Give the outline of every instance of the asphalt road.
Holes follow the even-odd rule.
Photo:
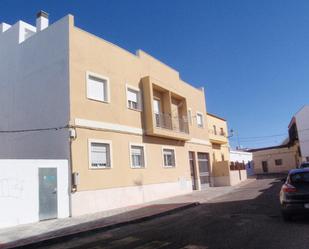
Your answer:
[[[44,245],[35,248],[56,249],[68,248],[75,249],[98,249],[105,248],[110,249],[143,248],[147,249],[170,248],[180,248],[193,249],[197,248],[218,249],[305,249],[309,249],[309,219],[304,217],[299,217],[295,219],[290,223],[286,223],[281,219],[278,198],[278,194],[281,184],[278,178],[274,178],[261,179],[240,188],[232,193],[216,199],[210,203],[205,204],[170,215],[145,222],[121,227],[110,231],[91,233],[51,245]]]

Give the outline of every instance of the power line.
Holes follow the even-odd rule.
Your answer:
[[[258,139],[271,138],[276,137],[280,137],[284,136],[288,137],[289,134],[287,133],[282,133],[280,134],[275,134],[262,136],[248,137],[239,137],[239,141],[240,140],[244,142],[249,142],[247,141],[252,140],[254,143],[254,140]],[[300,133],[307,131],[309,131],[309,128],[305,128],[307,129],[298,129],[297,132]],[[236,137],[231,137],[232,139],[236,139]]]
[[[69,125],[67,125],[65,126],[56,127],[40,128],[28,129],[12,130],[0,130],[0,133],[16,133],[33,132],[37,132],[44,131],[57,130],[68,129],[69,127]]]

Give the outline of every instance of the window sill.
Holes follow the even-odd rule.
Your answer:
[[[131,169],[146,169],[145,165],[144,167],[137,167],[131,166]]]
[[[88,100],[93,101],[99,102],[102,103],[109,104],[110,103],[109,99],[108,101],[95,99],[87,97]]]
[[[176,166],[163,166],[163,168],[169,169],[176,168]]]
[[[142,109],[136,109],[128,107],[128,109],[134,111],[138,112],[142,112]]]
[[[93,170],[108,170],[113,168],[111,167],[91,167],[88,169]]]

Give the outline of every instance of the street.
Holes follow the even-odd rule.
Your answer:
[[[304,217],[295,218],[292,223],[286,223],[281,219],[279,206],[278,193],[281,185],[280,178],[272,177],[261,177],[255,181],[241,187],[237,189],[232,193],[217,198],[210,203],[202,204],[196,207],[142,223],[125,226],[115,229],[103,232],[88,232],[76,238],[61,241],[55,244],[50,244],[44,243],[39,246],[25,247],[30,248],[61,249],[62,248],[80,249],[121,248],[145,248],[149,249],[162,248],[183,248],[192,249],[196,248],[219,249],[252,249],[262,248],[265,249],[305,249],[309,248],[309,219]]]

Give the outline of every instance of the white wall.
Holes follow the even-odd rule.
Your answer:
[[[230,183],[230,176],[215,176],[217,177],[212,177],[213,186],[216,187],[227,186],[231,186]]]
[[[33,35],[23,42],[21,38],[22,27],[32,27],[21,22],[18,22],[3,33],[0,33],[0,131],[15,130],[22,130],[42,128],[58,127],[67,125],[69,121],[69,67],[68,62],[69,58],[68,54],[69,46],[68,38],[69,26],[69,18],[65,17],[44,30]],[[69,159],[69,134],[67,130],[54,130],[52,131],[14,133],[0,133],[0,158],[15,159]]]
[[[178,182],[165,183],[136,186],[106,189],[90,191],[80,191],[72,194],[72,215],[74,216],[103,211],[139,204],[173,196],[185,194],[192,192],[192,182],[190,181],[179,180]]]
[[[225,186],[234,186],[246,180],[247,180],[247,171],[245,170],[230,170],[229,172],[229,176],[221,176],[213,177],[214,186],[216,187]]]
[[[239,151],[235,150],[231,150],[230,153],[230,161],[233,162],[238,162],[242,163],[244,160],[244,162],[246,166],[247,175],[254,175],[254,166],[252,162],[253,158],[253,157],[251,152]]]
[[[38,168],[57,168],[58,212],[58,218],[64,218],[69,216],[69,197],[68,174],[68,160],[0,160],[0,221],[0,228],[39,221],[39,196],[38,173]]]
[[[305,161],[306,157],[309,157],[309,106],[307,105],[300,110],[300,111],[295,114],[297,130],[298,132],[299,141],[302,157],[302,161]]]
[[[246,170],[233,170],[235,171],[230,171],[230,185],[233,186],[238,184],[247,179],[247,175]]]

